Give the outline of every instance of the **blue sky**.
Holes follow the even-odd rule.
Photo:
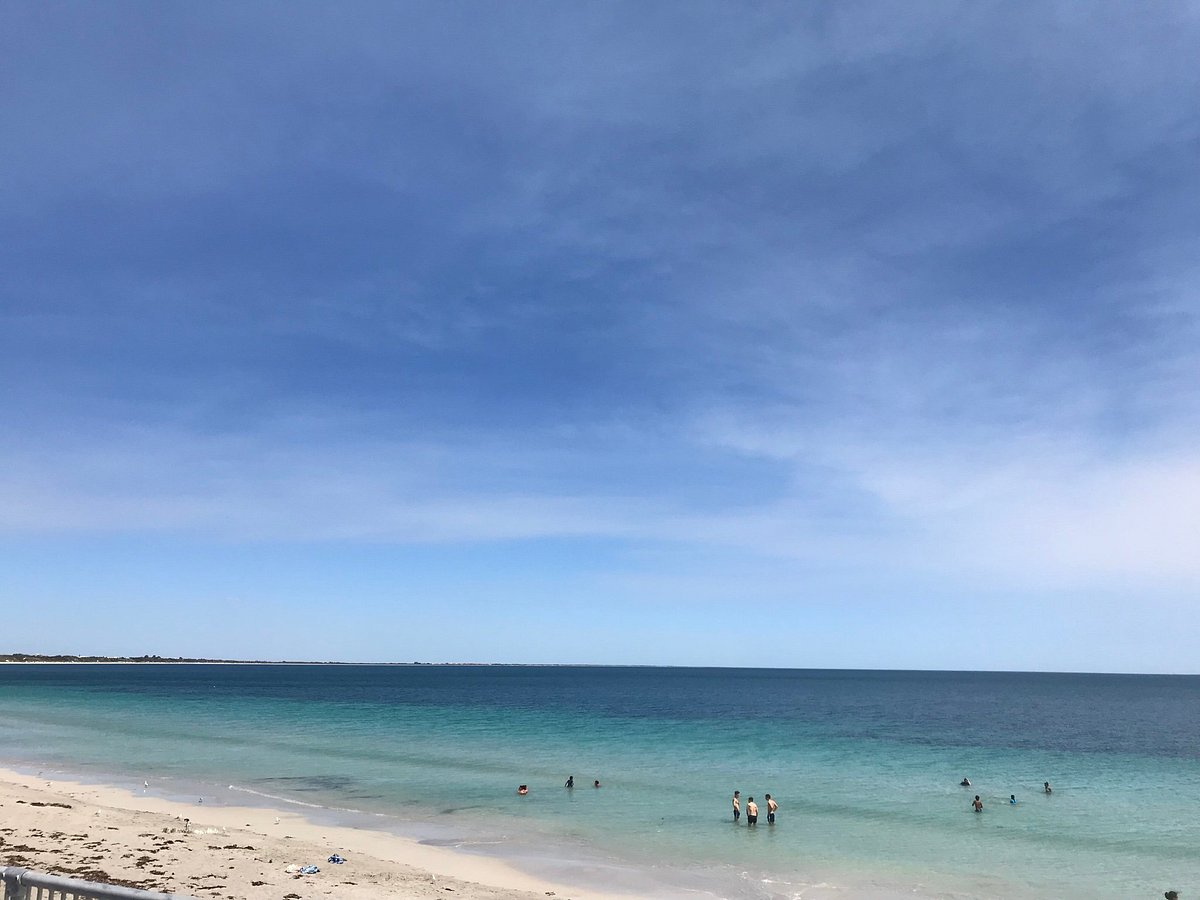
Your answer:
[[[1184,4],[927,3],[593,4],[5,3],[0,14],[0,582],[9,650],[292,658],[1197,672],[1200,640],[1200,16]]]

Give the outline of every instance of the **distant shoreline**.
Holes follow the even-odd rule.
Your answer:
[[[396,662],[363,663],[335,661],[273,660],[245,660],[205,658],[124,657],[18,654],[0,654],[0,664],[119,664],[142,665],[178,665],[182,664],[223,665],[359,666],[364,665],[421,667],[430,666],[477,666],[494,665],[487,663],[452,663]]]
[[[445,662],[352,661],[258,660],[145,656],[135,657],[112,657],[81,655],[48,655],[12,653],[0,655],[0,665],[47,664],[94,665],[181,665],[282,666],[376,667],[445,668],[531,668],[682,669],[710,669],[848,673],[954,675],[1081,676],[1159,678],[1200,678],[1200,672],[1125,672],[1119,671],[1089,672],[1073,670],[974,670],[952,669],[903,669],[804,667],[750,667],[728,666],[666,665],[638,663],[535,663],[451,661]]]
[[[591,668],[593,664],[556,663],[522,664],[478,662],[374,662],[275,660],[249,660],[175,657],[171,658],[154,656],[142,657],[116,657],[25,654],[0,654],[0,664],[77,664],[167,665],[211,665],[330,666],[449,667],[508,667],[515,666],[553,668]],[[627,668],[630,666],[608,666],[614,668]]]

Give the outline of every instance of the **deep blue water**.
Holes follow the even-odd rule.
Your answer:
[[[0,665],[0,760],[94,777],[153,782],[162,793],[208,792],[209,802],[292,801],[379,816],[399,831],[470,847],[480,845],[550,874],[594,876],[646,895],[670,896],[677,888],[701,887],[718,896],[793,898],[814,882],[850,886],[857,896],[991,897],[1155,897],[1167,888],[1200,890],[1200,825],[1193,811],[1200,800],[1200,677],[729,669],[396,666]],[[775,828],[734,828],[726,812],[733,788],[748,796],[771,791],[782,803]],[[968,811],[974,792],[985,799],[982,816]],[[567,773],[581,786],[570,792],[561,787]],[[516,783],[529,783],[529,797],[515,797]],[[964,774],[974,782],[970,792],[957,786]],[[1039,793],[1044,780],[1054,783],[1054,795]]]

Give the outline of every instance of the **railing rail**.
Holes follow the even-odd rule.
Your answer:
[[[0,867],[0,877],[3,881],[3,900],[89,900],[196,900],[188,895],[157,892],[63,877],[42,873],[19,867]]]

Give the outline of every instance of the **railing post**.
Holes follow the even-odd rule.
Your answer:
[[[25,900],[25,892],[20,878],[28,869],[21,867],[3,867],[0,871],[3,877],[4,887],[3,900]]]
[[[197,900],[186,895],[144,890],[103,883],[91,882],[32,871],[22,867],[0,867],[0,878],[4,886],[2,900],[52,900],[52,898],[78,900]]]

